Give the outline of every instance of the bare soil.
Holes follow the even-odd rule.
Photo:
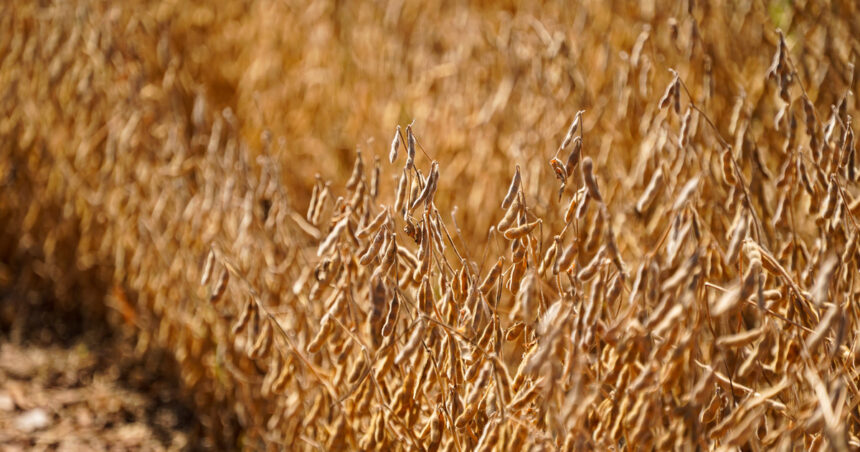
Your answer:
[[[0,451],[32,450],[190,450],[200,448],[197,440],[200,428],[191,412],[182,401],[175,383],[164,371],[170,365],[163,356],[136,353],[132,339],[107,333],[88,334],[77,333],[73,324],[80,320],[73,317],[64,319],[48,314],[39,317],[44,326],[34,325],[33,319],[19,319],[18,326],[0,334]],[[73,332],[71,336],[56,331]]]

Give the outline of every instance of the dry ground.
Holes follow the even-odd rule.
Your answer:
[[[29,321],[16,323],[8,334],[0,333],[0,451],[22,451],[188,450],[194,448],[199,427],[192,414],[178,395],[176,384],[166,368],[168,361],[154,353],[139,356],[131,339],[109,334],[96,328],[84,333],[73,325],[81,320],[72,316],[65,320],[57,316],[38,316],[31,313]],[[49,326],[40,328],[37,321]]]

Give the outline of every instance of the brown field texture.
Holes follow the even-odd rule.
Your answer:
[[[854,1],[630,1],[532,2],[138,1],[5,1],[0,8],[0,293],[0,327],[13,331],[35,307],[78,315],[85,326],[103,322],[132,342],[129,353],[169,356],[173,377],[201,426],[187,447],[259,450],[855,450],[860,448],[860,250],[860,164],[852,121],[857,111],[860,6]]]

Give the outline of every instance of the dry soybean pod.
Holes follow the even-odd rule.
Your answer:
[[[389,155],[389,159],[390,163],[394,163],[398,156],[398,152],[400,144],[401,129],[400,125],[397,125],[394,137],[391,143]]]
[[[384,241],[386,233],[385,229],[380,229],[377,233],[373,240],[368,248],[362,256],[360,256],[359,263],[362,265],[367,265],[372,262],[373,259],[377,254]]]
[[[520,169],[519,165],[516,165],[515,173],[512,180],[510,184],[506,195],[501,205],[501,208],[508,209],[515,198],[519,190],[521,183],[521,178]]]
[[[379,228],[387,218],[387,209],[383,208],[383,210],[366,226],[360,230],[356,233],[356,237],[360,238],[364,238],[371,234]]]
[[[582,161],[582,169],[583,179],[589,194],[592,198],[602,203],[602,198],[595,178],[593,172],[593,163],[591,157],[585,157]]]
[[[509,240],[516,240],[521,238],[532,231],[535,227],[542,223],[542,219],[538,219],[538,220],[515,227],[509,229],[504,232],[504,237]]]
[[[217,303],[221,299],[224,294],[226,290],[227,285],[229,281],[229,271],[225,268],[221,273],[219,278],[211,293],[210,298],[210,303]]]
[[[382,329],[382,336],[386,337],[390,336],[393,331],[396,324],[399,312],[400,304],[398,296],[396,290],[389,305],[389,308],[385,323]]]
[[[499,257],[495,265],[491,269],[487,276],[479,288],[479,290],[482,294],[487,295],[493,287],[501,273],[503,265],[505,261],[504,257]]]
[[[519,197],[516,197],[514,202],[509,206],[504,216],[500,221],[497,226],[497,231],[505,231],[513,224],[517,217],[521,209],[521,201]]]
[[[405,168],[407,170],[413,169],[415,154],[416,153],[415,148],[416,142],[413,133],[411,124],[409,124],[406,129],[407,133],[407,158]]]
[[[570,269],[574,259],[577,253],[578,245],[577,241],[573,241],[564,251],[556,261],[553,267],[553,275],[566,272]]]

